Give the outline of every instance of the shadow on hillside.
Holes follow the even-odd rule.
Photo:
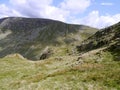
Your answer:
[[[120,40],[118,43],[113,45],[109,48],[107,49],[110,53],[111,51],[111,53],[114,57],[115,62],[116,61],[120,61]]]

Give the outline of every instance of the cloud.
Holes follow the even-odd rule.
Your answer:
[[[53,4],[52,6],[53,0],[10,0],[10,3],[15,10],[20,12],[23,16],[32,17],[44,18],[48,18],[57,20],[66,21],[66,19],[69,15],[69,11],[62,9],[59,7],[55,7]]]
[[[19,11],[19,12],[22,16],[29,17],[47,18],[52,19],[63,21],[67,22],[67,20],[71,17],[73,13],[75,14],[79,14],[79,13],[84,11],[90,6],[91,0],[65,0],[61,1],[61,2],[58,6],[54,6],[53,3],[54,0],[9,0],[10,2],[10,4],[14,10],[15,11]]]
[[[111,3],[105,2],[107,3],[104,2],[102,3],[101,4],[101,5],[106,6],[111,6],[115,4]]]
[[[86,10],[90,5],[91,4],[91,0],[64,0],[60,5],[62,9],[68,10],[71,11],[71,12],[76,14],[77,12],[77,14],[82,12]]]
[[[0,17],[4,17],[13,16],[21,16],[21,14],[15,10],[13,9],[8,8],[5,4],[0,4],[0,11],[1,9],[0,13]]]
[[[90,12],[87,16],[82,17],[84,18],[79,18],[77,17],[81,14],[83,14],[83,12],[87,10],[88,6],[89,8],[90,6],[94,0],[62,0],[60,4],[58,4],[58,6],[53,5],[53,1],[55,0],[9,0],[9,5],[5,4],[0,4],[0,17],[15,16],[33,17],[44,18],[46,18],[58,20],[66,22],[73,23],[89,25],[95,27],[102,28],[113,24],[119,21],[120,21],[120,15],[119,13],[114,15],[101,15],[100,16],[99,11],[94,11]],[[110,3],[102,3],[102,5],[113,5]]]
[[[59,8],[52,6],[48,6],[46,7],[45,7],[43,11],[40,13],[41,17],[47,18],[54,19],[62,21],[65,21],[66,23],[67,19],[67,15],[69,18],[69,11],[63,10]]]
[[[10,3],[15,10],[20,12],[23,16],[32,17],[38,17],[47,18],[63,21],[67,21],[68,18],[71,17],[72,14],[74,13],[74,14],[76,13],[77,14],[84,11],[90,6],[90,1],[92,0],[63,0],[58,6],[54,6],[53,4],[53,0],[10,0]]]
[[[91,26],[98,28],[103,28],[111,25],[116,23],[120,21],[120,13],[118,14],[113,15],[109,15],[101,16],[99,13],[99,11],[92,11],[92,12],[87,15],[89,16],[86,16],[86,17],[74,20],[73,23],[77,23],[81,24],[79,23]]]

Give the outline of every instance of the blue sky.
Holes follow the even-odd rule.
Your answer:
[[[120,21],[120,10],[119,3],[120,5],[120,0],[0,0],[0,18],[13,16],[16,17],[29,17],[46,18],[58,20],[69,23],[79,24],[83,24],[91,26],[98,28],[103,28],[116,23]]]

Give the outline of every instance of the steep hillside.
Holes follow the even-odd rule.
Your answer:
[[[6,18],[0,19],[0,57],[3,57],[9,54],[15,53],[19,53],[25,57],[33,60],[43,59],[51,55],[52,53],[52,55],[56,54],[56,53],[60,55],[70,54],[72,54],[68,52],[74,51],[72,49],[73,45],[74,47],[78,41],[80,42],[92,35],[97,31],[97,29],[82,25],[76,25],[68,24],[58,21],[46,19],[34,18],[29,18],[14,17],[10,17]],[[59,49],[63,51],[61,51],[59,53]],[[45,55],[49,53],[49,55]],[[42,54],[45,53],[44,55]],[[68,46],[69,44],[69,48]]]
[[[77,46],[77,50],[81,53],[87,52],[91,50],[100,48],[105,47],[106,52],[107,51],[110,51],[115,57],[116,60],[118,57],[120,61],[120,23],[118,23],[114,25],[103,29],[97,32],[92,36],[88,38],[89,39],[83,41],[81,45]]]

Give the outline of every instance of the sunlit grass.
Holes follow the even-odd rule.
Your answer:
[[[8,57],[0,59],[0,89],[3,90],[72,90],[102,90],[119,90],[120,88],[120,77],[119,72],[120,74],[120,67],[119,69],[120,63],[119,61],[114,61],[112,55],[108,52],[101,52],[101,54],[99,55],[92,53],[90,53],[89,57],[89,59],[87,54],[83,56],[82,60],[83,62],[82,64],[77,61],[78,56],[70,56],[56,57],[52,57],[48,59],[39,61],[31,61],[17,57]],[[102,58],[102,59],[100,58],[101,56]]]

